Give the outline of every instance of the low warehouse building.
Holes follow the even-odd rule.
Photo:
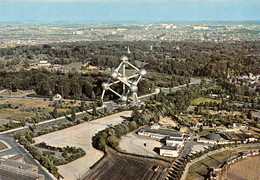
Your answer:
[[[162,146],[160,149],[160,154],[161,156],[176,157],[180,154],[179,153],[178,149],[179,149],[177,145],[173,146]]]

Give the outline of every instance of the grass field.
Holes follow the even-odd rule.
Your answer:
[[[222,163],[228,158],[229,158],[231,151],[233,156],[234,155],[239,152],[243,151],[256,149],[260,149],[260,146],[255,146],[257,147],[240,147],[232,149],[229,149],[225,151],[218,153],[215,154],[209,157],[207,157],[198,162],[193,164],[189,169],[187,179],[197,179],[195,178],[203,179],[202,175],[205,175],[207,172],[207,166],[210,167],[216,167],[220,165]]]
[[[35,117],[36,113],[37,112],[31,111],[29,112],[23,111],[20,110],[23,108],[25,109],[29,107],[36,108],[39,115],[40,116],[46,114],[48,114],[53,111],[53,107],[48,105],[52,102],[51,101],[47,101],[34,99],[12,98],[9,99],[1,100],[0,99],[0,103],[9,103],[22,104],[16,109],[6,108],[0,109],[0,118],[13,120],[17,120],[19,121],[28,118]],[[70,109],[58,109],[58,112],[62,112],[67,111]],[[72,105],[68,103],[70,102],[64,102],[63,105],[66,106],[70,106]],[[79,104],[73,104],[73,106],[79,106]]]
[[[126,69],[126,76],[132,76],[136,71],[133,69]],[[106,74],[110,74],[111,72],[111,70],[107,70],[103,72]],[[122,73],[121,71],[120,73]]]
[[[75,62],[77,63],[73,63],[66,65],[63,66],[66,68],[71,68],[69,69],[76,68],[74,69],[79,70],[81,68],[82,64],[82,62]]]
[[[0,151],[6,149],[7,147],[4,143],[0,141]]]
[[[135,60],[134,62],[137,66],[139,69],[142,65],[143,66],[147,64],[149,63],[138,61],[140,60]]]
[[[209,98],[199,97],[201,98],[194,99],[191,103],[191,105],[199,105],[202,101],[203,103],[208,102],[215,102],[219,103],[222,101],[218,100],[217,100]]]

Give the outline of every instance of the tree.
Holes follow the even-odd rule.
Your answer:
[[[57,107],[55,106],[53,110],[53,117],[56,119],[58,116]]]
[[[81,100],[81,104],[80,111],[84,111],[85,109],[85,101],[83,100]]]
[[[25,122],[24,117],[20,122],[23,127],[25,127],[26,123],[26,120]]]
[[[95,117],[97,114],[96,104],[94,102],[92,105],[92,113]]]
[[[247,116],[248,119],[252,119],[253,117],[252,110],[249,110]]]
[[[118,147],[119,143],[119,142],[116,136],[112,135],[114,136],[109,136],[106,140],[107,144],[111,147],[115,149]]]
[[[76,120],[76,114],[74,106],[71,110],[71,120],[74,121]]]
[[[68,155],[66,149],[62,154],[62,155],[64,158],[68,158]]]

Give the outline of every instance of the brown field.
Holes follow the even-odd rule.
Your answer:
[[[156,160],[147,158],[139,157],[118,153],[113,150],[109,149],[108,155],[105,158],[99,165],[90,171],[88,173],[84,178],[84,180],[92,180],[96,179],[103,180],[143,180],[141,179],[149,180],[153,179],[155,180],[159,180],[164,179],[165,176],[169,166],[171,164],[160,160]],[[152,170],[154,169],[152,168],[158,166],[159,166],[158,170],[156,171]]]
[[[256,144],[250,144],[252,145],[241,147],[236,147],[232,149],[228,149],[222,152],[214,154],[209,157],[207,157],[195,163],[191,166],[190,166],[186,180],[187,179],[194,179],[199,180],[199,179],[203,180],[204,178],[203,176],[207,174],[208,170],[207,171],[207,167],[213,167],[217,168],[223,163],[230,157],[230,153],[232,152],[232,155],[235,155],[242,151],[257,150],[257,152],[260,148],[260,146]]]
[[[10,99],[6,99],[0,100],[0,104],[3,103],[8,103],[22,104],[24,109],[31,107],[39,108],[37,111],[40,116],[44,114],[48,114],[48,113],[53,111],[53,107],[48,105],[53,102],[49,101],[46,101],[37,99],[33,99],[13,98],[8,98]],[[6,108],[0,109],[0,117],[4,119],[17,120],[19,121],[25,118],[29,118],[34,117],[36,113],[32,111],[31,112],[21,111],[22,107],[21,105],[18,109],[16,109]],[[71,106],[71,104],[68,102],[63,102],[63,106]],[[70,109],[58,109],[58,112],[62,112],[67,111]],[[72,105],[74,106],[79,106],[78,102]]]
[[[248,180],[258,180],[260,177],[260,157],[259,155],[257,156],[253,156],[242,159],[238,161],[231,165],[229,170],[228,171],[227,176],[229,180],[245,179]]]

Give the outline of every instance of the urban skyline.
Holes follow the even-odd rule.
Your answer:
[[[256,0],[238,0],[240,1],[230,0],[226,1],[220,0],[215,0],[211,1],[207,0],[183,0],[185,1],[175,0],[171,1],[167,0],[162,1],[154,0],[137,0],[133,1],[117,0],[100,0],[96,1],[90,0],[56,0],[52,1],[32,0],[27,0],[23,1],[19,0],[2,0],[0,3],[0,22],[128,22],[163,22],[186,21],[258,21],[260,16],[260,2]]]

